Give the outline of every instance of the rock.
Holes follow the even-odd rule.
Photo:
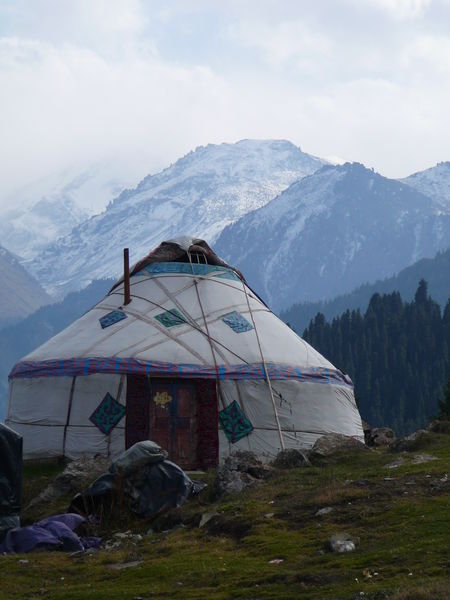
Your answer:
[[[256,483],[258,481],[247,473],[243,473],[239,471],[234,471],[224,467],[219,467],[216,474],[213,489],[217,498],[225,494],[232,494],[241,492],[246,488]]]
[[[413,456],[412,461],[411,459],[412,464],[420,464],[432,461],[437,460],[437,457],[434,456],[429,454],[418,454]]]
[[[315,514],[315,516],[323,516],[329,514],[334,511],[334,508],[332,507],[325,507],[323,508],[318,510]]]
[[[142,564],[143,560],[136,560],[132,561],[110,565],[109,568],[115,570],[121,570],[138,566],[138,565]]]
[[[272,469],[269,465],[265,464],[251,451],[236,451],[225,459],[224,466],[231,470],[249,474],[256,479],[265,479],[272,474]]]
[[[385,468],[394,469],[407,464],[420,464],[432,461],[437,460],[437,457],[429,454],[416,454],[411,458],[407,456],[402,456],[398,458],[389,464],[385,465]]]
[[[334,534],[327,542],[326,545],[327,549],[333,552],[341,553],[355,551],[356,547],[359,542],[359,538],[355,538],[346,533]]]
[[[367,448],[364,443],[361,442],[355,438],[341,434],[330,433],[324,435],[317,439],[310,453],[311,458],[314,457],[327,457],[332,455],[341,450],[362,450]]]
[[[128,545],[130,544],[135,545],[139,542],[142,541],[143,537],[141,534],[133,534],[130,530],[125,532],[118,532],[113,534],[113,539],[106,540],[103,544],[103,548],[108,551],[110,551],[122,548],[124,545]]]
[[[239,451],[226,458],[223,464],[217,469],[215,480],[213,486],[213,494],[217,497],[230,493],[238,493],[262,479],[267,478],[272,472],[272,468],[262,463],[252,452],[244,451]]]
[[[44,491],[31,501],[25,509],[25,511],[39,504],[51,502],[67,494],[72,494],[80,492],[86,482],[95,479],[109,468],[111,460],[102,456],[82,456],[82,457],[69,463],[63,471],[56,477],[54,481],[47,486]]]
[[[399,457],[399,458],[386,465],[385,464],[385,468],[390,469],[395,469],[406,464],[407,462],[407,460],[403,457]]]
[[[303,452],[297,449],[289,449],[280,451],[272,463],[272,466],[276,468],[294,468],[298,467],[311,466],[311,463],[308,458],[305,452]]]
[[[217,512],[207,512],[202,515],[199,525],[199,528],[201,528],[205,526],[210,520],[219,515],[219,513]]]
[[[450,421],[446,420],[434,420],[428,425],[427,430],[433,432],[433,433],[450,434]]]
[[[396,452],[411,451],[417,450],[422,447],[427,445],[430,440],[430,432],[423,429],[421,429],[405,437],[398,439],[391,445],[391,449]]]
[[[394,432],[391,428],[385,427],[381,427],[379,428],[375,428],[371,430],[368,436],[367,445],[370,446],[389,446],[393,444],[396,440],[396,436]]]

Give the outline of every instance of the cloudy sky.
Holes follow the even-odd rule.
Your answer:
[[[450,0],[191,0],[0,0],[0,198],[19,186],[71,166],[113,159],[126,176],[138,179],[169,164],[198,145],[249,138],[286,138],[317,156],[360,161],[387,176],[400,177],[450,159]]]

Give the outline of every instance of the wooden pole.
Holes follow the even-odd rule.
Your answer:
[[[128,305],[131,301],[130,290],[130,284],[129,261],[129,249],[125,247],[123,253],[124,259],[124,305]]]

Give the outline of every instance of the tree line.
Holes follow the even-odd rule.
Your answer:
[[[362,417],[372,426],[391,426],[400,436],[422,427],[434,416],[438,415],[442,404],[443,389],[449,377],[450,321],[450,298],[441,314],[441,307],[428,294],[427,282],[421,279],[412,302],[403,302],[399,292],[381,295],[376,292],[371,298],[366,312],[362,315],[359,310],[348,310],[328,323],[322,313],[318,313],[303,332],[303,338],[343,371],[349,374],[355,384],[355,394]]]

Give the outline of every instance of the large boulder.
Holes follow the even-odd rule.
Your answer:
[[[272,470],[269,466],[264,464],[258,459],[254,453],[247,451],[239,451],[227,457],[222,465],[218,467],[213,487],[214,496],[218,497],[230,493],[237,493],[254,484],[261,480],[265,479],[271,474]]]
[[[106,457],[100,455],[92,456],[83,455],[78,459],[70,462],[65,468],[38,496],[31,500],[25,510],[27,511],[38,505],[50,503],[65,495],[80,492],[84,485],[91,480],[96,478],[109,467],[111,460]]]
[[[362,450],[367,448],[364,443],[350,436],[346,436],[342,434],[328,433],[317,439],[310,453],[310,458],[319,457],[329,457],[342,450]]]
[[[397,452],[410,451],[415,451],[428,446],[431,439],[432,434],[428,431],[424,429],[421,429],[403,438],[400,438],[394,442],[391,446],[392,450]]]

